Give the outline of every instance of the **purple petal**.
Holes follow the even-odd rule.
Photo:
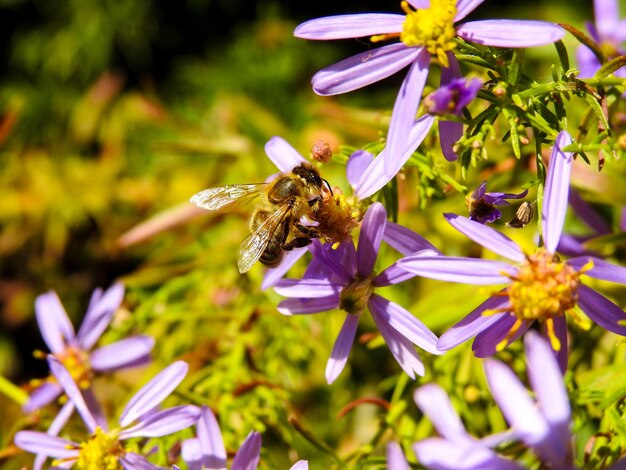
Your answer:
[[[209,468],[226,469],[227,456],[219,426],[213,413],[208,407],[203,406],[201,416],[197,423],[197,432],[198,438],[202,446],[202,451],[204,455],[205,463]]]
[[[133,396],[124,409],[120,417],[120,426],[126,427],[145,414],[160,404],[180,383],[184,378],[188,370],[188,365],[182,361],[176,361],[159,373],[145,385]]]
[[[299,460],[291,466],[289,470],[308,470],[309,468],[308,461],[306,460]]]
[[[492,228],[464,217],[455,214],[447,213],[444,215],[447,221],[456,229],[477,243],[497,254],[517,262],[523,262],[526,258],[519,246],[508,237]]]
[[[475,9],[482,4],[486,0],[458,0],[456,3],[457,13],[454,19],[455,23],[461,20],[471,13]]]
[[[384,171],[386,177],[391,178],[396,175],[406,160],[398,157],[406,151],[407,145],[406,140],[413,127],[424,87],[429,71],[431,54],[425,49],[421,49],[419,54],[409,70],[401,86],[395,102],[387,135],[385,150]]]
[[[561,148],[572,143],[571,136],[565,131],[561,131],[556,138],[549,164],[544,191],[544,199],[542,205],[542,231],[543,239],[546,250],[550,253],[554,253],[560,238],[567,208],[572,158],[572,153],[568,152],[563,152]]]
[[[432,250],[438,252],[436,248],[422,236],[399,224],[388,221],[385,227],[383,238],[387,244],[404,255],[408,255],[423,250]]]
[[[483,303],[459,322],[447,330],[439,339],[437,346],[440,351],[445,351],[451,349],[483,331],[488,328],[502,317],[503,314],[497,314],[483,315],[483,312],[491,310],[498,310],[507,306],[509,301],[508,297],[497,296],[493,296]]]
[[[556,336],[560,342],[561,347],[559,351],[555,353],[561,372],[564,373],[567,371],[568,357],[569,352],[568,349],[568,335],[566,317],[557,317],[553,319],[554,323],[554,328]]]
[[[453,121],[440,120],[438,123],[439,129],[440,144],[442,152],[446,160],[450,162],[456,161],[458,157],[453,148],[454,144],[463,136],[463,124],[459,122]]]
[[[604,328],[619,335],[626,336],[626,313],[614,303],[592,289],[586,286],[581,284],[578,288],[579,299],[578,304],[588,317]]]
[[[353,189],[356,188],[358,183],[365,171],[374,161],[374,155],[371,153],[364,150],[357,150],[350,155],[346,167],[346,176]]]
[[[23,407],[23,411],[26,413],[30,413],[50,403],[58,397],[62,392],[62,388],[58,383],[46,381],[32,392],[27,402]]]
[[[612,232],[604,220],[595,209],[580,196],[579,192],[573,189],[570,189],[569,194],[568,201],[575,213],[585,224],[591,228],[598,234],[609,234]]]
[[[384,207],[381,203],[376,202],[370,206],[364,216],[360,231],[357,252],[357,266],[358,274],[363,278],[369,276],[372,272],[378,253],[385,229],[387,213]]]
[[[99,426],[106,430],[106,426],[96,420],[93,414],[102,414],[91,410],[88,406],[83,395],[71,375],[59,360],[49,354],[48,359],[48,363],[51,371],[81,416],[91,434]]]
[[[76,336],[72,325],[56,293],[52,291],[38,296],[35,302],[35,311],[38,324],[43,338],[50,351],[56,354],[61,353],[65,348],[67,343],[72,342]]]
[[[281,279],[273,288],[278,294],[286,297],[305,298],[314,298],[327,297],[339,294],[341,287],[331,281],[322,279]]]
[[[626,268],[609,263],[596,257],[588,256],[581,256],[567,261],[567,264],[578,270],[582,269],[585,266],[591,261],[593,265],[593,267],[585,272],[585,274],[593,278],[622,284],[626,284]]]
[[[389,317],[386,311],[378,309],[378,304],[370,301],[369,306],[372,317],[392,354],[405,373],[415,380],[415,374],[422,376],[425,374],[425,368],[413,345],[408,339],[389,324]]]
[[[457,442],[452,442],[438,438],[429,438],[413,444],[413,449],[421,464],[427,468],[433,470],[481,470],[486,469],[509,470],[523,470],[523,467],[513,461],[502,458],[489,449],[482,446],[480,442],[473,443],[469,442],[465,444],[461,445]]]
[[[281,314],[286,315],[308,314],[317,313],[328,311],[339,307],[339,294],[318,298],[311,298],[307,299],[303,298],[289,298],[280,302],[277,307],[277,309]]]
[[[55,458],[63,459],[67,458],[70,459],[77,458],[78,455],[77,444],[67,440],[40,432],[32,431],[20,431],[15,434],[14,443],[17,447],[32,453],[41,454]]]
[[[576,58],[578,63],[578,67],[580,71],[578,78],[592,78],[602,65],[594,53],[590,49],[583,45],[582,45],[577,48],[576,53]]]
[[[540,413],[524,387],[512,371],[506,366],[500,362],[492,359],[485,359],[484,366],[488,384],[494,398],[508,422],[516,430],[516,435],[528,445],[533,446],[543,441],[547,436],[549,432],[548,424]]]
[[[325,374],[328,384],[332,384],[342,371],[348,359],[356,333],[360,316],[356,315],[348,314],[346,318],[339,334],[334,344],[331,354],[327,363]]]
[[[600,38],[613,35],[619,28],[619,6],[617,0],[594,0],[594,10],[595,24]]]
[[[257,432],[251,432],[245,440],[236,454],[232,463],[231,470],[256,470],[259,461],[261,445],[261,435]]]
[[[90,356],[90,361],[93,369],[100,372],[111,371],[128,367],[132,367],[144,364],[150,361],[150,353],[154,346],[155,341],[152,337],[144,335],[127,338],[105,346],[93,351]]]
[[[416,276],[415,274],[407,271],[401,267],[394,263],[379,274],[374,278],[373,283],[375,287],[381,287],[398,284]],[[425,253],[425,256],[431,256],[436,253],[431,250],[425,250],[419,253]]]
[[[457,35],[464,39],[478,44],[506,48],[521,48],[539,46],[553,43],[564,37],[565,31],[555,24],[541,21],[523,20],[501,20],[486,20],[467,22],[456,28]]]
[[[441,354],[437,347],[437,336],[419,320],[406,310],[400,306],[374,293],[370,298],[369,305],[370,311],[375,311],[380,321],[387,324],[414,344],[423,349],[433,354]]]
[[[198,438],[190,438],[183,441],[181,447],[181,456],[189,468],[189,470],[202,470],[202,464],[203,458],[202,447]],[[221,470],[226,468],[225,464],[221,467],[216,467]]]
[[[402,25],[405,19],[405,15],[377,13],[371,13],[367,14],[352,14],[331,16],[310,20],[297,26],[294,32],[294,36],[305,39],[318,40],[326,40],[356,38],[381,34],[398,33],[402,31]]]
[[[310,277],[323,280],[328,280],[336,284],[343,286],[351,282],[357,273],[357,260],[356,249],[351,239],[340,244],[337,249],[333,249],[331,244],[324,244],[320,249],[315,251],[313,257],[313,261],[320,263],[319,270],[315,275],[310,276],[308,267],[304,278]]]
[[[306,161],[297,150],[281,137],[273,136],[265,145],[265,151],[270,159],[281,172],[289,172],[294,168],[299,165],[306,162]]]
[[[131,452],[127,452],[124,456],[120,458],[120,461],[124,467],[125,470],[166,470],[162,467],[156,466],[148,461],[144,456]]]
[[[526,321],[521,326],[510,338],[507,338],[512,328],[517,319],[514,315],[501,315],[497,322],[477,335],[472,345],[472,349],[476,357],[481,358],[489,357],[495,355],[497,351],[496,348],[498,344],[507,339],[507,346],[524,334],[528,329],[533,321]]]
[[[387,469],[390,470],[410,470],[409,465],[400,446],[397,442],[392,441],[388,442],[386,447]]]
[[[83,350],[90,350],[96,343],[111,321],[112,317],[119,307],[122,302],[124,295],[124,287],[120,282],[113,285],[96,300],[92,301],[77,335],[78,342]]]
[[[326,68],[316,73],[312,79],[313,90],[320,95],[334,95],[349,92],[379,81],[397,72],[412,63],[417,58],[420,48],[409,48],[403,43],[384,46],[352,56]]]
[[[292,266],[308,251],[308,247],[301,247],[283,253],[283,258],[277,266],[266,269],[261,286],[261,290],[265,290],[274,285],[278,280],[282,279]]]
[[[562,373],[549,343],[536,332],[530,331],[525,337],[525,348],[527,363],[527,370],[530,382],[540,406],[541,410],[551,429],[551,437],[548,451],[552,461],[556,460],[565,461],[568,450],[568,443],[570,439],[569,425],[571,416],[571,411],[568,396],[564,385]]]
[[[183,405],[151,413],[147,417],[139,418],[139,422],[135,426],[122,430],[119,435],[120,440],[136,437],[158,437],[165,436],[189,427],[196,423],[200,415],[200,408],[190,405]]]
[[[423,413],[428,417],[439,434],[443,437],[453,442],[462,443],[473,440],[466,431],[464,426],[455,410],[453,408],[447,393],[438,384],[430,383],[419,387],[414,394],[414,400]]]
[[[387,175],[384,169],[388,153],[386,147],[366,170],[357,184],[354,191],[355,196],[360,200],[364,199],[374,194],[389,182],[396,174]],[[407,145],[403,153],[395,157],[394,164],[400,169],[413,153],[425,138],[430,130],[434,121],[434,117],[430,115],[424,115],[415,122],[408,137],[404,140]]]
[[[445,281],[481,285],[501,284],[510,282],[510,278],[506,277],[503,273],[512,272],[513,268],[509,264],[497,261],[482,259],[441,256],[423,257],[418,253],[401,259],[396,264],[403,269],[416,275]]]
[[[62,407],[55,418],[54,418],[47,431],[47,435],[57,435],[60,431],[65,425],[73,413],[75,408],[72,402],[68,400]]]
[[[424,9],[429,8],[430,4],[430,0],[407,0],[407,4],[408,3],[415,9]]]

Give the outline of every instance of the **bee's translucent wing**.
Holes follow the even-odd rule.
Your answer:
[[[248,200],[258,196],[266,187],[266,183],[258,184],[242,184],[228,185],[220,187],[207,189],[195,194],[190,200],[191,203],[201,208],[212,211],[217,211]]]
[[[251,269],[255,262],[259,260],[276,231],[284,223],[285,217],[287,217],[290,209],[290,205],[284,205],[271,214],[267,219],[247,236],[243,241],[240,247],[240,255],[238,261],[238,268],[240,273],[244,273]]]

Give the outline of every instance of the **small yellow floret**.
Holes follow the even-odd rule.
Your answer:
[[[82,470],[122,470],[120,459],[125,453],[116,435],[110,435],[106,433],[98,427],[88,441],[81,443],[81,448],[77,462],[78,468]]]

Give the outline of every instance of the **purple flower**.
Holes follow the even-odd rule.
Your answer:
[[[359,236],[358,251],[351,241],[342,243],[336,251],[327,245],[318,245],[319,249],[314,254],[314,261],[307,270],[303,279],[283,279],[273,287],[279,294],[290,298],[277,305],[280,312],[288,315],[315,313],[340,308],[347,314],[342,328],[336,341],[326,368],[326,380],[331,384],[345,367],[355,336],[360,316],[367,308],[392,353],[405,372],[414,379],[415,374],[424,375],[424,367],[412,344],[437,355],[436,337],[427,327],[402,307],[374,293],[376,288],[396,284],[413,276],[394,264],[377,275],[373,270],[381,242],[386,229],[386,212],[381,203],[375,203],[366,211]],[[392,231],[396,232],[396,247],[400,249],[422,247],[421,254],[436,255],[431,245],[420,237],[405,229],[396,226]]]
[[[457,72],[451,71],[447,81],[443,81],[448,68],[458,69],[458,64],[452,52],[456,48],[456,36],[475,43],[506,48],[517,47],[528,47],[552,43],[564,36],[564,31],[555,24],[537,21],[507,20],[487,20],[458,23],[481,4],[483,0],[431,0],[429,4],[421,0],[401,1],[405,15],[376,13],[343,15],[314,19],[299,25],[294,32],[295,36],[306,39],[323,40],[355,38],[370,36],[373,43],[397,37],[401,42],[386,45],[351,57],[318,72],[312,79],[313,90],[320,95],[335,95],[355,90],[385,78],[410,65],[408,73],[404,80],[395,103],[388,132],[384,163],[384,172],[389,179],[396,174],[414,150],[405,137],[411,133],[432,57],[443,66],[442,85],[448,84]],[[442,120],[440,131],[452,144],[459,139],[458,126],[443,126],[447,130],[454,129],[457,133],[441,132]]]
[[[495,207],[509,205],[509,202],[505,199],[519,199],[524,198],[527,194],[529,190],[525,190],[520,194],[496,192],[486,192],[486,181],[484,181],[471,195],[467,200],[467,203],[470,214],[470,219],[483,224],[487,223],[491,223],[501,218],[501,212]]]
[[[99,288],[93,293],[88,309],[78,333],[76,333],[56,293],[50,292],[40,295],[36,300],[35,306],[36,316],[42,336],[53,356],[63,363],[81,389],[87,390],[90,386],[91,380],[95,372],[107,372],[144,364],[151,360],[149,355],[154,345],[154,339],[145,335],[128,338],[93,350],[94,346],[109,324],[123,299],[124,289],[123,284],[115,284],[104,292]],[[34,390],[24,408],[24,412],[30,412],[48,404],[62,393],[62,387],[51,377]]]
[[[138,391],[125,407],[119,419],[119,427],[109,430],[106,422],[96,402],[82,392],[70,373],[59,360],[52,356],[48,356],[50,369],[81,416],[91,436],[84,442],[78,443],[44,433],[33,431],[21,431],[16,433],[14,442],[19,447],[27,451],[55,458],[53,465],[68,468],[76,463],[82,468],[109,470],[117,470],[121,465],[127,470],[147,470],[160,468],[147,461],[142,455],[126,450],[123,445],[124,440],[138,437],[149,438],[165,436],[189,427],[197,421],[200,415],[200,408],[190,405],[174,407],[159,411],[158,407],[162,401],[170,395],[186,375],[188,368],[186,363],[179,361],[172,364],[158,374]]]
[[[199,420],[196,422],[197,437],[185,440],[182,445],[182,456],[190,470],[214,469],[223,470],[227,469],[227,456],[218,422],[209,407],[203,406]],[[235,455],[230,470],[253,470],[257,468],[260,457],[261,443],[261,435],[257,432],[251,432],[245,440]],[[308,470],[308,464],[306,460],[301,460],[292,465],[291,470]]]
[[[511,427],[510,431],[477,439],[468,434],[452,406],[446,392],[436,384],[428,384],[415,391],[415,401],[422,411],[430,418],[441,437],[426,439],[414,444],[413,448],[421,464],[430,469],[445,470],[463,470],[492,468],[503,469],[523,469],[521,465],[498,455],[492,448],[505,441],[520,440],[537,454],[541,461],[549,467],[562,470],[573,469],[570,424],[571,411],[561,372],[549,346],[541,336],[531,331],[525,338],[526,357],[529,380],[534,392],[534,400],[512,370],[499,361],[487,359],[484,365],[488,384],[495,400]]]
[[[558,353],[561,366],[565,370],[567,362],[567,339],[566,314],[576,323],[585,328],[589,327],[588,322],[575,312],[577,305],[592,320],[608,330],[626,336],[626,313],[614,303],[581,282],[581,274],[613,282],[626,283],[626,269],[590,256],[582,256],[563,261],[554,253],[561,237],[568,199],[572,154],[561,149],[571,143],[571,137],[564,130],[557,137],[550,161],[544,192],[542,215],[543,246],[533,254],[526,254],[510,239],[494,229],[469,219],[452,214],[446,214],[447,221],[468,237],[492,251],[513,261],[512,265],[501,261],[467,258],[409,256],[396,263],[410,273],[436,279],[480,285],[507,284],[504,288],[493,295],[461,321],[444,333],[438,341],[438,348],[443,352],[475,336],[473,348],[476,357],[487,357],[502,349],[525,332],[535,320],[541,322],[553,348]]]
[[[619,6],[617,0],[594,0],[594,8],[595,24],[586,21],[586,26],[593,40],[597,43],[608,60],[612,59],[620,55],[626,54],[622,44],[626,39],[626,19],[619,19]],[[599,60],[587,46],[582,45],[577,48],[576,54],[580,71],[579,78],[591,78],[602,65]],[[615,72],[615,75],[619,77],[626,77],[626,69],[622,67]]]
[[[424,106],[429,114],[444,116],[449,115],[458,116],[462,116],[462,111],[476,96],[480,90],[482,85],[481,80],[475,78],[470,80],[460,77],[452,79],[448,84],[442,86],[438,89],[426,96],[424,100]]]

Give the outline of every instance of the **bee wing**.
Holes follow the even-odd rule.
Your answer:
[[[228,185],[220,187],[207,189],[200,192],[191,197],[190,202],[199,207],[211,211],[216,211],[230,207],[234,205],[251,199],[259,196],[266,187],[267,183],[260,183],[258,184],[240,184]]]
[[[244,273],[251,269],[255,262],[260,258],[276,231],[284,221],[288,214],[290,209],[290,205],[285,205],[274,212],[260,225],[244,239],[240,247],[240,255],[238,261],[238,268],[240,273]]]

